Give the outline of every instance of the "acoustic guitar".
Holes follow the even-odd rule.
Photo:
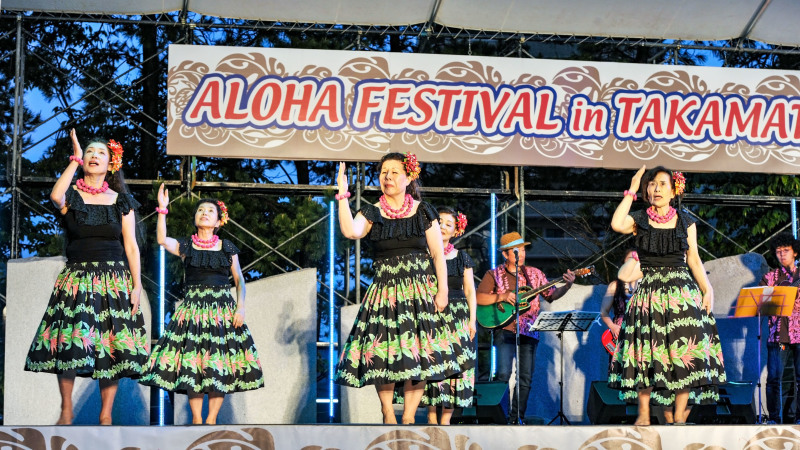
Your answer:
[[[515,320],[515,306],[507,302],[499,302],[488,305],[477,305],[476,317],[478,322],[482,327],[491,329],[504,327]],[[544,285],[534,288],[527,286],[520,287],[517,299],[520,309],[520,316],[531,309],[532,304],[527,300],[535,297],[559,283],[563,281],[563,276]],[[578,269],[573,272],[576,277],[584,277],[594,272],[594,265],[589,267]]]

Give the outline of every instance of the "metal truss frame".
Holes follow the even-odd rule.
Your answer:
[[[514,43],[518,46],[517,56],[528,55],[523,45],[536,42],[568,45],[585,44],[611,44],[619,46],[643,46],[663,48],[790,55],[800,54],[800,47],[765,48],[743,37],[735,42],[696,43],[686,42],[666,42],[646,39],[506,33],[448,28],[431,22],[403,27],[390,27],[239,21],[201,17],[191,21],[185,11],[178,14],[136,18],[100,15],[39,13],[30,15],[1,13],[2,17],[16,19],[16,30],[0,36],[0,38],[16,38],[14,92],[13,128],[5,180],[0,180],[0,195],[10,195],[11,211],[11,258],[20,257],[20,219],[22,206],[40,215],[42,206],[25,192],[28,187],[50,187],[56,178],[22,174],[21,156],[31,147],[23,148],[24,137],[33,131],[23,129],[23,97],[25,82],[25,40],[29,37],[23,27],[25,21],[38,20],[151,25],[167,27],[180,27],[187,30],[182,42],[192,43],[194,31],[232,28],[350,35],[354,37],[354,47],[361,48],[361,38],[368,36],[410,36],[421,40],[421,50],[432,39],[467,39],[468,43],[481,40]],[[613,202],[619,199],[619,192],[526,189],[524,182],[524,167],[515,167],[513,180],[506,180],[504,189],[480,189],[445,187],[423,187],[424,194],[432,196],[457,196],[488,200],[498,197],[504,199],[504,206],[470,230],[465,236],[485,232],[490,226],[493,231],[498,220],[505,224],[511,218],[524,225],[527,211],[532,211],[544,216],[532,202],[549,201]],[[237,182],[192,182],[193,174],[188,170],[182,170],[182,179],[166,181],[166,185],[181,188],[180,197],[199,197],[196,192],[225,190],[285,196],[306,195],[323,196],[329,193],[331,186],[245,183]],[[688,194],[683,201],[687,204],[722,204],[735,207],[788,208],[794,199],[788,197]],[[361,297],[361,243],[357,240],[354,244],[354,268],[350,266],[351,257],[349,247],[344,258],[346,262],[344,293],[332,291],[342,304],[357,302]],[[261,258],[274,254],[291,265],[300,268],[290,257],[280,251],[282,246],[319,226],[324,226],[332,210],[304,229],[275,246],[233,221],[233,226],[268,250]],[[363,193],[377,193],[378,187],[365,185],[365,163],[356,164],[354,208],[360,208]],[[602,259],[625,243],[629,237],[625,236],[609,240],[608,244],[585,261],[573,261],[582,265]],[[151,179],[129,179],[128,183],[133,190],[149,190],[155,181]],[[98,87],[85,92],[72,106],[107,88],[112,83],[96,80]],[[241,246],[257,251],[254,247],[225,230]],[[106,102],[104,104],[131,123],[132,119]],[[320,270],[317,281],[328,290],[324,272]],[[529,227],[523,226],[519,231],[525,237],[526,232],[539,236]],[[699,223],[717,232],[713,225],[698,217]],[[753,251],[765,248],[766,240],[748,250]],[[552,245],[553,251],[567,258],[572,257]],[[157,281],[143,274],[145,280],[157,286]],[[330,342],[319,342],[318,348],[330,347]],[[748,251],[729,237],[724,237],[743,250]],[[112,97],[123,97],[109,89]],[[43,120],[53,120],[60,112]],[[151,57],[160,57],[165,49]],[[184,156],[184,167],[190,166]],[[329,300],[320,292],[320,299]],[[157,118],[145,117],[157,123]],[[142,77],[156,76],[153,72]],[[94,111],[83,111],[84,116]],[[149,220],[149,214],[140,220]]]

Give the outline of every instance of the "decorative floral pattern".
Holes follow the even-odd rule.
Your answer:
[[[141,309],[134,317],[131,313],[130,294],[132,287],[131,276],[124,261],[112,262],[84,262],[69,264],[59,274],[46,310],[26,359],[25,371],[60,373],[70,370],[76,371],[77,375],[101,379],[138,378],[147,359],[148,341]]]
[[[622,390],[620,398],[633,403],[637,401],[637,390],[653,387],[652,403],[670,405],[674,402],[674,390],[690,389],[690,402],[700,404],[716,402],[719,397],[717,386],[726,381],[722,351],[714,318],[702,308],[702,295],[687,268],[652,268],[644,267],[644,275],[636,292],[630,299],[620,333],[620,339],[613,357],[608,386]]]
[[[463,359],[458,332],[447,325],[446,318],[442,313],[437,313],[433,302],[438,286],[430,257],[426,255],[410,254],[375,261],[376,278],[366,292],[351,333],[342,349],[335,379],[337,383],[355,387],[361,387],[368,384],[385,384],[411,380],[442,380],[461,372],[458,361]]]

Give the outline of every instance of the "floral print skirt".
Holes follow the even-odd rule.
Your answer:
[[[719,399],[718,385],[726,381],[721,346],[713,314],[708,314],[702,306],[702,294],[687,267],[660,267],[655,268],[643,268],[644,275],[637,290],[629,302],[612,362],[608,382],[610,388],[621,389],[620,398],[631,403],[637,402],[637,391],[652,387],[651,403],[666,406],[673,405],[676,390],[689,389],[691,404],[715,403]]]
[[[196,286],[187,286],[185,299],[176,309],[164,333],[155,346],[139,383],[179,393],[229,393],[256,389],[264,386],[263,373],[252,336],[246,324],[237,328],[232,325],[237,304],[230,292],[230,286]]]
[[[376,276],[366,293],[349,336],[343,346],[334,380],[339,384],[356,387],[413,381],[442,380],[462,372],[459,362],[465,358],[458,333],[447,320],[446,314],[435,311],[434,299],[438,286],[431,258],[426,254],[410,254],[375,260],[374,265]]]
[[[35,372],[63,373],[74,371],[77,376],[106,380],[139,377],[147,360],[148,341],[141,309],[135,316],[131,314],[130,293],[133,287],[130,272],[125,261],[68,263],[59,274],[43,318],[38,328],[26,359],[25,370]]]
[[[444,313],[449,324],[455,329],[459,336],[462,352],[459,362],[462,372],[448,379],[427,382],[419,406],[439,406],[448,409],[468,407],[472,405],[475,381],[475,366],[476,354],[474,346],[474,341],[469,338],[469,318],[470,314],[468,301],[461,290],[451,291],[448,306]],[[403,404],[404,385],[398,383],[395,387],[394,403]]]

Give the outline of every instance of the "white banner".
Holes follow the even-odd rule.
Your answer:
[[[795,173],[800,166],[800,72],[747,69],[586,62],[422,54],[172,45],[169,51],[168,154],[281,159],[375,160],[388,151],[414,151],[422,162],[582,167],[637,168],[644,163],[691,171],[721,171]]]

